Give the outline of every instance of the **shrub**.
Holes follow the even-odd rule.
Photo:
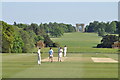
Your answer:
[[[60,47],[59,43],[58,42],[54,42],[56,43],[53,43],[53,47]]]

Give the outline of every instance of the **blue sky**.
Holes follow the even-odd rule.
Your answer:
[[[118,2],[120,0],[0,0],[3,2]]]
[[[74,25],[77,23],[83,23],[88,24],[89,22],[96,21],[105,21],[105,22],[109,21],[118,20],[118,3],[116,2],[3,2],[2,5],[2,20],[6,22],[12,24],[15,20],[18,23],[26,23],[24,24],[36,23],[40,24],[41,23],[55,22],[62,23],[66,23]]]

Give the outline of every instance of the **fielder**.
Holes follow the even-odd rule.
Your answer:
[[[49,53],[49,61],[53,62],[53,52],[52,48],[50,48]]]
[[[66,57],[67,47],[65,44],[64,49],[64,57]]]
[[[62,59],[62,54],[63,50],[61,46],[58,53],[58,61],[60,61],[61,63]]]
[[[38,51],[38,65],[42,64],[41,63],[41,53],[40,52],[41,48],[39,48]]]

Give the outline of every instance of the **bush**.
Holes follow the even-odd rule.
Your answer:
[[[44,35],[43,38],[44,36],[44,42],[46,47],[52,47],[53,46],[53,42],[49,37],[48,35]]]
[[[112,44],[120,39],[119,38],[119,37],[115,35],[107,35],[103,37],[101,41],[101,44],[99,44],[98,43],[97,48],[112,48]]]
[[[54,42],[56,43],[53,43],[53,47],[60,47],[59,43],[58,42]]]
[[[103,45],[102,44],[98,44],[97,47],[98,48],[102,48]]]

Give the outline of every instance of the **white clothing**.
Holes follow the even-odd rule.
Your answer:
[[[59,56],[62,57],[62,55],[63,49],[60,49],[59,52]]]
[[[66,57],[67,47],[64,47],[64,57]]]
[[[61,61],[62,59],[62,55],[63,49],[60,49],[58,55],[58,61]]]
[[[59,53],[59,57],[62,57],[62,53]]]
[[[41,56],[40,49],[38,49],[38,64],[41,64]]]
[[[53,52],[52,48],[50,51],[52,51],[52,54]]]
[[[67,47],[64,47],[64,51],[68,52],[67,51]]]
[[[38,55],[41,55],[40,50],[39,48],[38,51]]]
[[[38,64],[41,64],[41,56],[39,56],[38,59]]]

